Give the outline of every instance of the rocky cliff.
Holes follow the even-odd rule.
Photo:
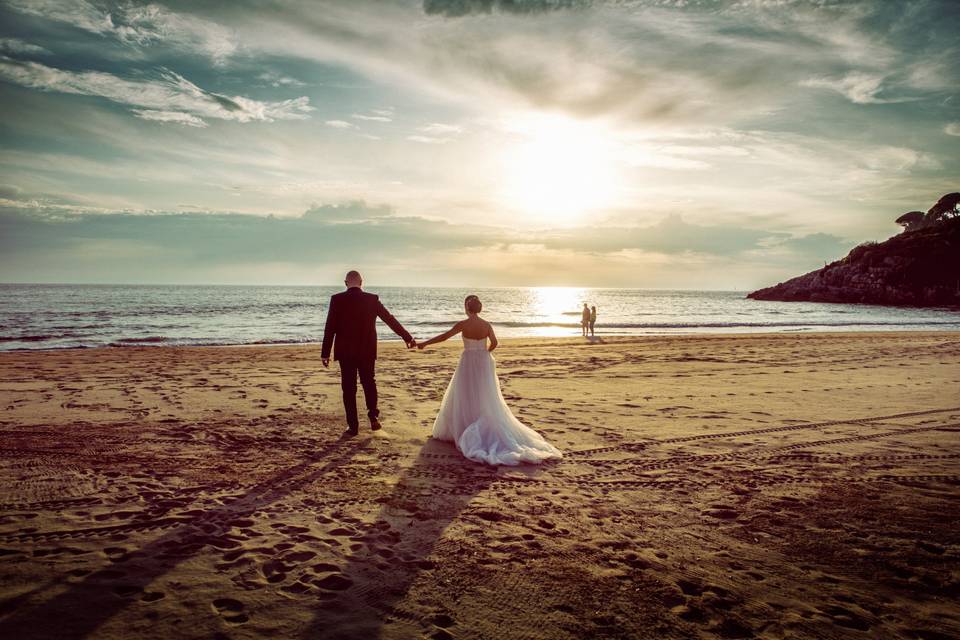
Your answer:
[[[747,297],[760,300],[859,303],[907,306],[960,306],[960,218],[956,201],[950,209],[944,209],[943,203],[956,194],[948,194],[926,213],[926,222],[918,225],[915,214],[907,221],[897,220],[907,228],[900,234],[880,243],[866,243],[855,248],[844,258],[817,270],[776,285],[750,293]]]

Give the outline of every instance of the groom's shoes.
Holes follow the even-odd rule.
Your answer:
[[[358,435],[358,427],[349,427],[343,432],[342,437],[346,438],[353,437]]]
[[[371,430],[373,431],[377,431],[381,429],[382,425],[376,417],[374,417],[370,419],[371,426]]]

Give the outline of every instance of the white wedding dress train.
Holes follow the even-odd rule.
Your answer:
[[[512,413],[503,398],[495,368],[495,360],[487,348],[486,338],[477,340],[463,337],[464,349],[456,370],[448,386],[433,428],[433,437],[442,440],[453,441],[465,457],[473,461],[496,465],[517,465],[521,463],[539,463],[547,459],[562,457],[562,453],[535,431],[521,423]]]

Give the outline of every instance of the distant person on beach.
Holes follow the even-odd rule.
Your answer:
[[[597,316],[597,307],[592,305],[591,309],[589,321],[589,325],[590,337],[594,337],[595,333],[595,327]]]
[[[588,303],[584,302],[582,312],[582,318],[581,322],[582,330],[582,336],[585,337],[588,335],[588,328],[590,323],[591,313]]]
[[[416,341],[388,311],[376,295],[362,291],[362,277],[356,270],[346,273],[344,284],[348,289],[331,297],[328,310],[322,343],[321,359],[324,367],[328,367],[332,346],[334,360],[339,362],[344,407],[348,426],[345,435],[358,435],[359,425],[356,398],[358,373],[363,389],[371,430],[376,431],[382,428],[379,417],[377,388],[375,377],[375,363],[377,355],[377,342],[376,319],[380,318],[412,348],[416,346]]]
[[[522,463],[539,463],[547,459],[562,457],[562,453],[534,430],[520,422],[513,414],[503,398],[492,352],[499,344],[491,324],[479,316],[483,305],[477,295],[470,295],[463,301],[467,317],[454,325],[450,330],[417,345],[419,350],[462,333],[463,347],[459,362],[442,400],[434,425],[432,435],[435,439],[452,441],[463,455],[470,460],[495,465],[516,465]]]

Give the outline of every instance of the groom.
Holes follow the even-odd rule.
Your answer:
[[[331,347],[334,346],[334,358],[340,365],[343,400],[348,426],[347,435],[357,435],[359,424],[356,401],[357,379],[358,373],[363,389],[371,430],[378,431],[382,426],[378,419],[377,392],[375,377],[375,362],[377,354],[377,342],[376,321],[378,317],[405,341],[408,348],[416,347],[416,341],[385,308],[376,295],[362,291],[362,276],[356,271],[349,271],[345,277],[346,291],[332,296],[329,305],[322,344],[321,358],[324,368],[329,366]]]

